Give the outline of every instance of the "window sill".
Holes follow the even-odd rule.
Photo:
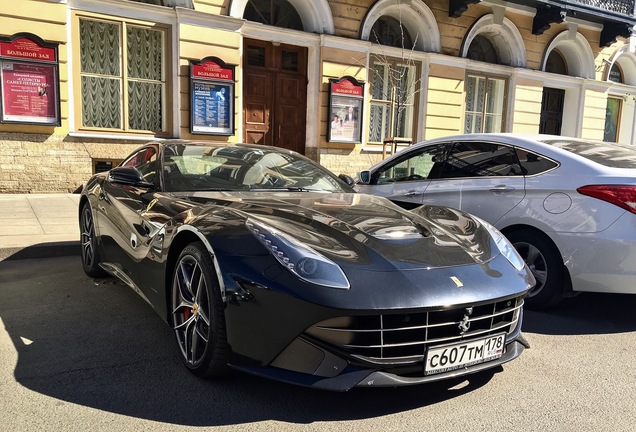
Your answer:
[[[130,141],[141,141],[145,142],[166,140],[171,138],[168,136],[162,137],[158,137],[151,135],[141,135],[125,134],[105,133],[83,132],[69,132],[69,136],[77,138],[98,138],[111,140]]]
[[[364,145],[361,150],[366,152],[373,153],[382,153],[382,144],[373,144],[371,145]]]

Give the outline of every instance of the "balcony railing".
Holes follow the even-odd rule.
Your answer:
[[[607,11],[629,16],[634,14],[634,7],[635,5],[634,0],[570,0],[571,3],[575,3],[592,7]]]

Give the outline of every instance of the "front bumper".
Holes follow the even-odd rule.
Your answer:
[[[429,383],[459,377],[498,367],[518,357],[529,345],[520,333],[516,339],[506,344],[506,350],[502,357],[495,360],[444,373],[428,376],[402,376],[385,371],[364,369],[359,367],[348,365],[335,377],[322,377],[275,367],[247,367],[235,365],[230,365],[235,369],[258,376],[292,384],[304,386],[322,390],[339,391],[347,391],[355,387],[393,387],[406,386]]]
[[[230,364],[236,369],[252,374],[288,383],[319,389],[337,391],[346,391],[354,387],[392,387],[413,385],[427,383],[459,377],[497,367],[518,357],[529,345],[521,333],[523,309],[516,309],[519,315],[509,324],[503,355],[496,359],[428,376],[424,375],[424,363],[427,347],[433,348],[445,344],[438,342],[419,346],[419,356],[387,357],[378,358],[360,355],[360,346],[352,347],[350,339],[348,344],[339,344],[319,339],[314,331],[315,325],[295,339],[268,365],[260,367],[240,364]],[[493,328],[490,334],[499,332],[501,328]],[[465,339],[468,343],[475,337]],[[501,316],[510,316],[510,312]]]

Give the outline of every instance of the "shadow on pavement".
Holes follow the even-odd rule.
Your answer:
[[[65,256],[79,256],[81,252],[79,241],[69,241],[65,242],[53,242],[41,243],[25,247],[16,247],[0,248],[0,260],[13,260],[36,259],[49,258]]]
[[[112,279],[92,280],[83,274],[79,257],[67,258],[0,262],[0,317],[17,352],[17,360],[14,375],[19,384],[43,395],[104,411],[166,423],[199,426],[233,425],[272,420],[304,424],[320,421],[349,420],[377,417],[418,408],[463,395],[488,383],[501,368],[472,376],[467,380],[453,380],[440,383],[392,389],[355,389],[346,393],[333,393],[291,386],[235,372],[222,379],[211,381],[199,379],[189,373],[179,360],[171,330],[136,293]]]
[[[636,318],[634,314],[636,307],[636,295],[588,293],[582,293],[575,297],[567,299],[555,307],[545,311],[534,311],[526,310],[524,316],[523,331],[551,335],[610,334],[636,331]]]

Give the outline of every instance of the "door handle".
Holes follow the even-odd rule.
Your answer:
[[[405,197],[410,197],[414,196],[418,194],[419,193],[414,190],[410,190],[412,191],[409,191],[405,193],[404,194]]]
[[[497,185],[489,189],[492,192],[510,192],[515,190],[516,188],[513,187],[508,185],[502,185]]]

